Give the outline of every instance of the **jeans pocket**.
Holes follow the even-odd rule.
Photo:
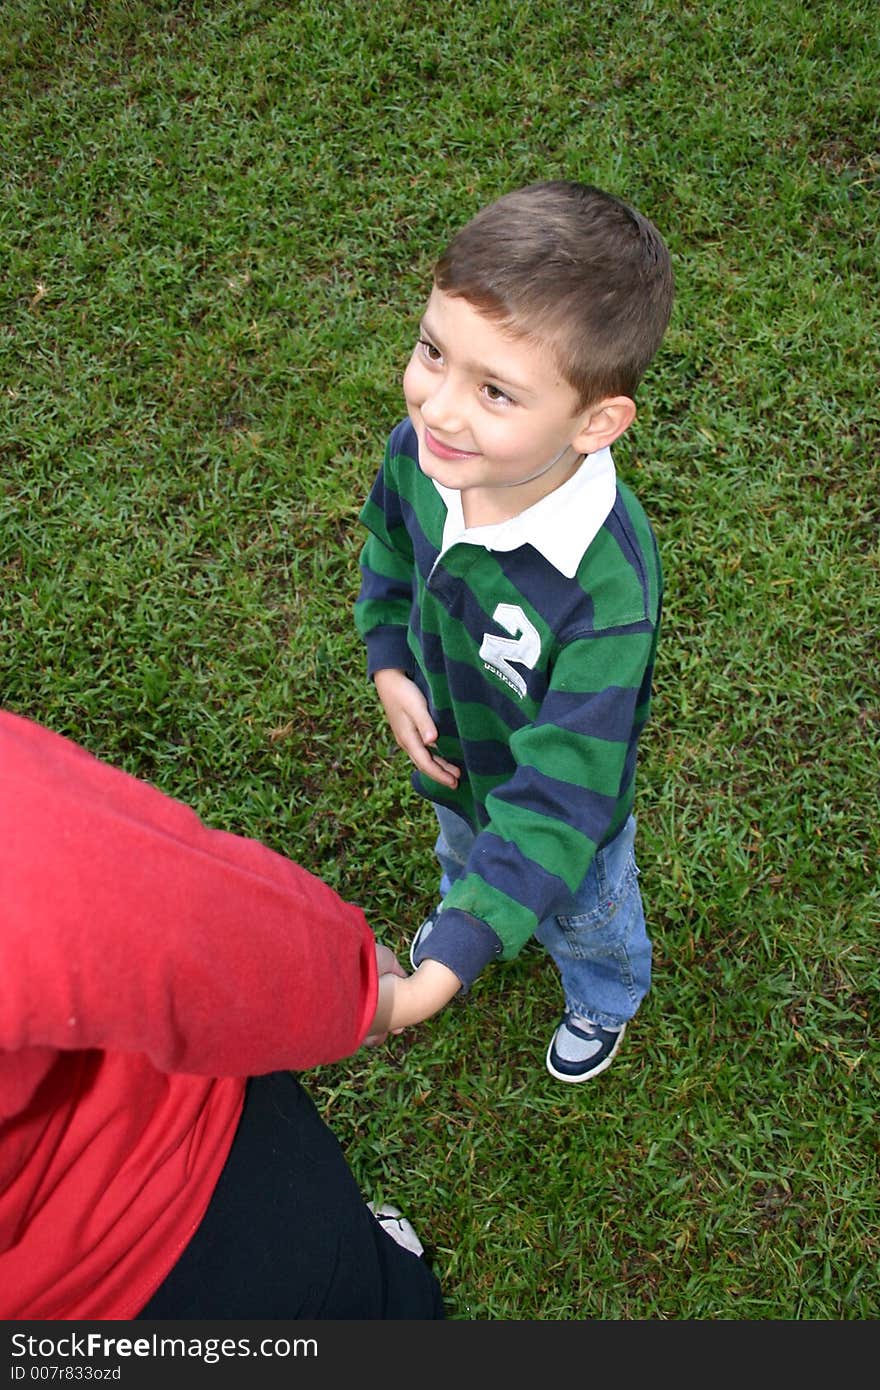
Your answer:
[[[596,865],[596,874],[589,886],[586,881],[576,896],[572,912],[557,915],[556,922],[574,955],[616,948],[628,939],[635,918],[641,915],[637,881],[639,872],[631,849],[615,867],[613,880],[608,872],[612,866],[606,862]]]

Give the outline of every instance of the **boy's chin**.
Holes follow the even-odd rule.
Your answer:
[[[418,453],[418,462],[420,470],[426,477],[447,487],[456,487],[449,479],[449,469],[444,467],[442,461],[435,459],[421,444]]]

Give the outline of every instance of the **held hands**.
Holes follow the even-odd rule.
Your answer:
[[[388,973],[405,979],[407,972],[400,964],[392,950],[376,940],[375,944],[377,971],[380,978]]]
[[[388,668],[375,672],[374,683],[396,742],[420,771],[436,781],[451,788],[458,787],[460,768],[429,751],[438,738],[438,731],[430,715],[426,701],[414,682],[401,670]]]
[[[406,978],[406,972],[390,949],[376,940],[375,945],[377,970],[380,988],[375,1012],[370,1032],[364,1040],[366,1046],[377,1046],[385,1041],[390,1030],[387,1024],[383,1023],[384,1016],[389,1010],[383,1010],[382,979],[395,977]]]
[[[375,1046],[385,1041],[389,1032],[398,1033],[408,1026],[421,1022],[440,1010],[461,989],[461,981],[449,968],[437,961],[425,960],[411,976],[406,976],[392,955],[396,969],[380,975],[377,1007],[370,1033],[365,1040],[366,1045]],[[377,946],[377,962],[379,950],[388,950]]]

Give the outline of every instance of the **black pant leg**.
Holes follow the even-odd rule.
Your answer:
[[[336,1139],[300,1082],[289,1073],[277,1073],[250,1080],[241,1120],[227,1163],[200,1227],[172,1271],[139,1315],[140,1319],[440,1319],[445,1316],[439,1284],[424,1260],[398,1246],[371,1215]]]

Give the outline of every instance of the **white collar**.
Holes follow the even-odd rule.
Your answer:
[[[616,476],[610,448],[604,448],[586,457],[569,480],[515,516],[500,523],[470,528],[465,527],[460,491],[442,486],[434,480],[434,485],[447,507],[441,554],[456,542],[483,545],[487,550],[510,551],[528,543],[536,549],[565,577],[572,579],[585,552],[606,519],[614,503],[616,492]]]

